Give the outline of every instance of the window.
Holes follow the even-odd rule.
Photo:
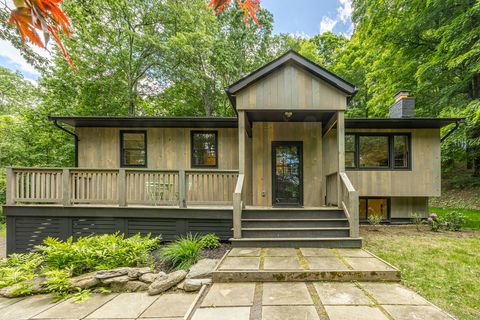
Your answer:
[[[345,167],[350,168],[356,167],[355,166],[356,153],[355,148],[356,150],[355,143],[355,135],[346,135],[345,138]]]
[[[367,220],[369,216],[381,216],[385,220],[389,219],[389,198],[359,198],[359,220]]]
[[[349,169],[385,169],[389,170],[400,169],[411,169],[410,146],[410,134],[381,134],[357,133],[355,134],[345,134],[345,167]]]
[[[217,133],[216,131],[191,131],[191,167],[218,167]]]
[[[146,131],[120,131],[121,163],[121,167],[146,167],[147,163],[146,138]]]

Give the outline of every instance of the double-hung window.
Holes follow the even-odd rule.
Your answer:
[[[218,140],[217,142],[218,135],[217,131],[191,131],[191,168],[215,167],[214,168],[218,167]]]
[[[121,167],[147,167],[147,150],[146,131],[120,131],[120,139]]]
[[[411,169],[410,143],[410,134],[403,133],[395,134],[350,133],[345,135],[345,167],[348,169]]]

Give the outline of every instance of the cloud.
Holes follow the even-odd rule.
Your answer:
[[[340,4],[340,5],[337,9],[337,18],[338,18],[344,23],[350,23],[351,19],[352,11],[352,0],[339,0]]]
[[[325,16],[323,16],[321,21],[320,24],[320,34],[322,34],[326,32],[331,32],[338,22],[338,20],[330,18],[331,17]]]

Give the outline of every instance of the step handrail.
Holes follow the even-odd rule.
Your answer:
[[[345,172],[340,172],[341,191],[340,198],[342,207],[349,222],[350,228],[350,237],[359,237],[359,193],[354,189],[353,185]]]
[[[241,239],[241,224],[243,204],[242,197],[243,188],[245,176],[244,174],[239,174],[238,177],[233,197],[233,234],[234,239]]]

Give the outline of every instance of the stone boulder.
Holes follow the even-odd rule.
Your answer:
[[[187,273],[187,272],[183,270],[179,270],[162,277],[157,277],[157,279],[152,283],[150,285],[148,289],[148,294],[151,295],[155,295],[165,291],[169,289],[174,286],[180,282],[186,277]]]
[[[99,284],[100,280],[96,278],[96,272],[90,272],[92,273],[87,273],[70,279],[71,288],[74,289],[88,289],[93,287]]]
[[[129,281],[125,284],[124,289],[127,292],[134,292],[147,291],[149,287],[149,285],[143,282],[139,281]]]
[[[109,270],[101,270],[96,272],[96,278],[100,280],[117,277],[121,276],[128,275],[129,272],[131,268],[127,267],[120,267],[122,268],[118,268]]]
[[[211,284],[213,280],[209,279],[186,279],[184,282],[183,286],[183,290],[189,292],[194,291],[198,291],[204,285]]]
[[[189,272],[186,277],[188,279],[198,279],[211,278],[212,276],[212,272],[213,272],[218,261],[217,259],[201,259],[203,260],[199,260],[196,264],[191,267]]]
[[[111,278],[103,279],[101,280],[102,284],[104,284],[109,285],[114,283],[118,284],[122,284],[126,283],[131,280],[128,276],[129,275],[124,275],[120,276]]]
[[[138,279],[143,282],[147,283],[151,283],[155,281],[157,277],[163,277],[167,275],[163,272],[161,272],[157,274],[151,273],[146,273],[140,276]]]
[[[45,277],[36,276],[36,277],[26,281],[2,288],[0,291],[0,295],[7,298],[11,298],[26,295],[21,293],[21,290],[27,294],[34,294],[43,293],[45,290]]]
[[[143,267],[141,268],[131,268],[129,269],[127,274],[128,276],[129,277],[133,279],[137,279],[143,275],[149,273],[151,273],[151,269],[148,267]]]

